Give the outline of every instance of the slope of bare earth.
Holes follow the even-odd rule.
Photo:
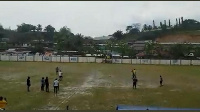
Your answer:
[[[182,33],[173,34],[161,37],[162,38],[157,38],[156,41],[161,42],[174,42],[181,43],[186,42],[195,43],[199,42],[198,43],[200,42],[200,32],[198,31],[194,32],[190,32]]]

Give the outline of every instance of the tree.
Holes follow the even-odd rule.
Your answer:
[[[2,25],[0,23],[0,31],[3,31],[4,29]]]
[[[153,29],[155,29],[155,23],[153,19]]]
[[[144,24],[143,26],[143,30],[146,31],[148,29],[147,24]]]
[[[164,24],[166,27],[166,20],[164,20]]]
[[[126,29],[127,33],[134,34],[138,34],[140,31],[141,24],[139,23],[135,23],[130,26],[127,26]]]
[[[126,29],[127,33],[134,27],[132,26],[127,26]]]
[[[45,27],[44,31],[47,32],[54,32],[55,30],[55,28],[53,26],[49,25]]]
[[[47,40],[52,41],[53,41],[54,34],[55,30],[55,28],[50,25],[49,25],[45,27],[44,31],[47,32]]]
[[[194,50],[195,50],[195,54],[193,54],[197,57],[200,57],[200,47],[195,47]]]
[[[69,37],[74,35],[71,31],[71,29],[66,26],[63,27],[59,29],[61,30],[59,31],[61,35],[61,36],[65,36]]]
[[[42,25],[38,24],[36,30],[37,32],[41,32],[42,30]]]
[[[160,26],[162,29],[163,25],[162,22],[160,22]]]
[[[66,45],[67,47],[66,43],[69,43],[65,41],[68,40],[66,38],[70,37],[68,36],[68,32],[72,33],[71,32],[69,29],[68,31],[66,27],[61,27],[63,28],[60,28],[59,32],[54,35],[54,41],[57,43],[56,48],[58,51],[65,50],[66,50]]]
[[[128,46],[123,42],[121,41],[117,44],[119,45],[118,50],[119,53],[121,53],[122,58],[126,53]]]
[[[37,27],[35,26],[31,26],[31,31],[35,32]]]
[[[176,24],[178,27],[178,21],[176,17]]]
[[[128,56],[132,58],[134,58],[136,55],[136,53],[134,49],[130,48],[129,48],[128,52]]]
[[[185,30],[199,30],[200,28],[200,22],[196,20],[192,19],[188,19],[184,20],[182,24],[182,28]]]
[[[21,25],[17,25],[17,32],[21,32],[21,33],[35,31],[36,30],[36,26],[30,24],[22,23]]]
[[[181,25],[183,22],[183,17],[181,17]]]
[[[148,27],[149,32],[150,31],[152,30],[152,26],[150,24]]]
[[[73,41],[72,42],[74,46],[76,49],[74,50],[78,50],[80,53],[83,49],[82,50],[83,46],[83,38],[84,36],[80,34],[76,34],[73,38]]]
[[[124,56],[135,57],[135,52],[133,48],[132,48],[127,44],[121,41],[117,43],[118,47],[114,49],[114,47],[112,50],[120,53],[122,57]]]
[[[121,40],[123,37],[123,32],[119,30],[117,31],[114,33],[113,32],[113,37],[117,40]]]
[[[132,28],[135,28],[139,30],[140,30],[141,26],[141,24],[139,23],[135,23],[131,25],[134,27]]]
[[[111,41],[107,41],[106,44],[105,48],[106,46],[106,50],[110,50],[111,53],[113,51],[113,47],[114,45]]]
[[[148,57],[149,58],[154,55],[154,54],[158,52],[157,50],[158,44],[156,43],[149,42],[145,44],[145,52]]]
[[[174,57],[172,58],[179,59],[184,57],[187,52],[188,54],[188,50],[186,46],[187,45],[175,44],[177,45],[173,45],[170,49],[170,54]]]
[[[150,43],[146,43],[145,48],[145,52],[147,56],[151,56],[153,52],[154,48],[154,44]]]
[[[75,36],[67,26],[63,26],[65,27],[60,28],[59,32],[55,34],[57,35],[54,36],[55,41],[57,44],[56,48],[58,51],[63,50],[75,50],[82,51],[83,47],[83,43],[84,39],[83,38],[84,36],[80,34],[76,34]]]
[[[35,47],[30,49],[33,53],[38,53],[36,52],[43,53],[44,53],[44,48],[40,45],[36,45]]]

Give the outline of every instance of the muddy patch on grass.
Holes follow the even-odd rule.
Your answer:
[[[16,80],[20,78],[20,74],[3,74],[1,73],[0,75],[2,76],[0,78],[4,80],[10,80],[8,81]]]
[[[57,106],[48,105],[41,108],[37,109],[33,109],[36,110],[60,110],[55,107]]]
[[[147,87],[145,88],[157,88],[158,86],[157,85],[150,84],[145,86]]]
[[[108,86],[112,86],[112,84],[110,82],[103,78],[103,74],[101,72],[97,71],[92,71],[88,77],[87,76],[85,82],[80,86],[82,87],[86,87],[87,88],[89,87],[93,87],[106,86],[104,87]]]
[[[143,88],[158,88],[160,86],[152,83],[144,83],[140,82],[142,83],[138,83],[138,87]]]
[[[64,87],[62,91],[60,91],[59,95],[58,93],[58,98],[59,96],[62,100],[62,98],[66,98],[66,96],[70,96],[79,94],[80,95],[91,95],[93,94],[89,91],[86,90],[90,88],[75,87],[65,87],[65,89]]]
[[[85,79],[85,80],[80,86],[76,87],[67,87],[63,88],[63,90],[59,92],[58,96],[62,99],[65,98],[69,99],[71,97],[75,95],[92,95],[92,92],[91,94],[90,89],[94,88],[95,87],[108,87],[112,85],[109,82],[103,78],[103,74],[98,71],[92,71]]]
[[[155,94],[159,95],[163,94],[161,92],[156,92]]]
[[[178,89],[172,89],[169,91],[174,92],[180,92],[182,90]]]
[[[58,95],[57,94],[58,99],[60,99],[59,103],[55,106],[49,105],[44,106],[42,109],[39,110],[60,110],[61,105],[66,104],[70,99],[70,98],[74,97],[78,95],[93,95],[90,91],[90,89],[98,87],[110,87],[112,86],[110,82],[105,79],[104,79],[103,75],[104,76],[101,72],[97,71],[92,71],[85,79],[85,81],[80,85],[76,87],[65,87],[59,90]]]

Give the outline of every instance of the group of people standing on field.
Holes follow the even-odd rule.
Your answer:
[[[49,93],[49,81],[47,76],[44,80],[44,77],[42,77],[41,82],[41,91],[44,91],[45,86],[47,88],[45,89],[47,93],[48,91]]]
[[[130,72],[132,72],[132,76],[133,84],[133,88],[136,89],[137,84],[138,80],[136,76],[136,69],[134,69]],[[160,87],[163,86],[163,79],[161,75],[160,76]]]
[[[61,74],[63,74],[61,70],[57,67],[56,68],[56,75],[60,76],[59,77],[59,79],[57,78],[53,81],[54,93],[56,96],[57,94],[57,93],[59,90],[59,81],[61,81],[63,77],[63,75]],[[44,78],[45,77],[42,77],[41,82],[41,91],[44,91],[49,92],[49,81],[48,77]],[[26,82],[27,82],[27,91],[30,92],[31,82],[29,75]]]

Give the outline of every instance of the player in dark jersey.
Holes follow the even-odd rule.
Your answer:
[[[136,89],[137,83],[138,79],[137,81],[137,78],[133,78],[133,88]]]
[[[161,75],[160,76],[160,86],[163,86],[163,79]]]

